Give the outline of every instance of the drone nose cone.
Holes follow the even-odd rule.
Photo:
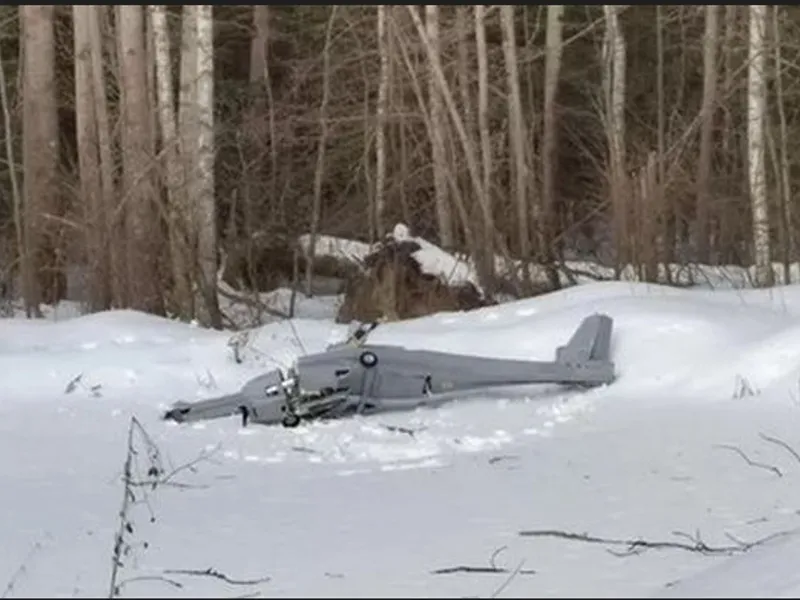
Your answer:
[[[184,422],[191,409],[189,404],[185,402],[176,402],[171,409],[165,412],[162,418],[164,420],[171,420],[180,423]]]

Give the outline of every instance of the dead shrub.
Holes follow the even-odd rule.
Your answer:
[[[420,247],[416,242],[408,240],[399,241],[389,239],[366,258],[363,272],[347,281],[344,299],[337,315],[337,322],[345,323],[355,320],[364,322],[380,320],[393,321],[420,317],[442,311],[452,311],[469,310],[487,305],[473,284],[448,285],[436,276],[423,272],[420,265],[413,255]]]

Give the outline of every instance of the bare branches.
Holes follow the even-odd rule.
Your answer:
[[[537,574],[535,570],[521,568],[524,561],[519,564],[516,568],[512,570],[497,565],[496,560],[501,553],[507,549],[507,546],[502,546],[494,551],[489,559],[488,565],[484,566],[477,566],[461,565],[431,570],[431,574],[437,575],[463,573],[482,574],[508,574],[513,575],[517,574],[526,575],[532,575]]]
[[[702,541],[698,531],[694,536],[678,531],[673,532],[674,536],[687,539],[687,542],[673,541],[652,541],[639,538],[628,538],[624,539],[599,537],[590,534],[548,529],[519,531],[521,537],[555,538],[624,548],[623,552],[607,550],[616,556],[628,556],[641,553],[647,550],[656,550],[675,549],[699,553],[705,555],[731,555],[745,552],[757,546],[790,533],[780,532],[764,537],[752,542],[746,542],[735,540],[733,545],[712,546]]]
[[[784,473],[776,466],[765,463],[752,460],[743,450],[736,446],[728,444],[717,444],[716,447],[725,449],[736,453],[750,466],[770,471],[779,477],[783,477]],[[792,446],[785,441],[773,436],[768,435],[762,432],[758,436],[765,441],[779,447],[792,456],[795,461],[800,465],[800,453],[795,450]]]
[[[783,473],[775,466],[755,461],[749,458],[745,452],[736,446],[723,444],[718,444],[717,447],[732,451],[739,455],[749,466],[755,467],[770,471],[777,475],[778,477],[782,477]]]
[[[185,586],[181,582],[158,575],[145,575],[141,576],[138,576],[127,579],[119,584],[117,588],[118,592],[128,585],[138,582],[147,581],[155,581],[164,583],[174,588],[181,589]]]
[[[777,445],[781,447],[791,454],[796,461],[800,464],[800,454],[795,450],[786,442],[775,437],[769,436],[763,433],[760,433],[759,436],[766,441]]]
[[[191,488],[199,487],[175,481],[176,476],[187,471],[194,472],[196,465],[209,459],[215,450],[205,452],[191,462],[167,470],[167,462],[153,439],[136,417],[132,417],[128,428],[127,447],[122,476],[123,486],[123,495],[118,517],[118,525],[112,549],[112,567],[110,576],[108,597],[113,598],[119,596],[122,588],[128,583],[144,580],[145,576],[120,581],[120,570],[124,565],[124,561],[132,552],[135,546],[131,539],[136,530],[132,513],[134,506],[142,502],[149,507],[148,492],[152,493],[160,486]],[[153,577],[175,587],[182,587],[179,583],[165,578]],[[149,522],[156,523],[155,515],[149,510]],[[139,464],[139,456],[145,456],[146,462],[143,466]],[[145,541],[140,544],[144,549],[148,549],[148,543]]]
[[[21,279],[26,282],[31,276],[29,260],[25,257],[26,249],[23,236],[22,207],[22,196],[18,179],[17,166],[14,149],[12,132],[13,130],[11,112],[8,99],[4,59],[0,52],[0,105],[3,115],[3,127],[5,142],[5,156],[9,169],[13,207],[12,211],[17,252],[20,258],[20,265],[22,270]]]
[[[184,575],[216,578],[223,581],[231,585],[255,585],[268,582],[272,579],[269,577],[264,577],[253,579],[240,579],[232,578],[225,574],[213,568],[210,567],[204,570],[188,569],[172,569],[163,571],[165,574]]]
[[[323,56],[324,63],[322,96],[319,109],[319,119],[320,133],[317,146],[316,163],[314,174],[313,201],[312,206],[310,228],[310,241],[307,259],[305,276],[306,282],[306,295],[310,297],[312,293],[312,279],[317,237],[322,203],[323,177],[324,179],[326,149],[328,134],[327,114],[330,96],[331,54],[331,49],[333,33],[333,26],[336,20],[337,8],[334,4],[331,9],[327,23]]]

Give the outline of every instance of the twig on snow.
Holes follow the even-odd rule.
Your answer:
[[[691,542],[665,541],[650,541],[639,538],[624,539],[608,538],[594,536],[587,533],[580,533],[558,530],[544,530],[525,530],[518,532],[521,537],[547,537],[614,546],[623,546],[627,549],[623,552],[608,551],[617,556],[628,556],[640,553],[649,549],[678,549],[708,555],[729,555],[746,552],[752,548],[789,533],[790,532],[778,532],[752,542],[736,541],[735,545],[719,546],[711,546],[699,539],[699,532],[694,536],[681,532],[673,532],[673,535],[689,539]]]
[[[790,453],[797,462],[800,463],[800,454],[786,442],[780,439],[775,437],[769,436],[763,433],[759,433],[760,437],[766,441],[777,445],[785,449],[789,453]]]
[[[460,565],[451,567],[447,567],[434,570],[430,573],[436,575],[462,573],[491,574],[532,575],[536,573],[536,570],[523,570],[521,563],[516,570],[512,570],[496,565],[496,559],[503,551],[507,549],[507,546],[502,546],[494,551],[490,557],[488,566],[478,566]]]
[[[490,598],[496,598],[507,588],[517,575],[523,573],[523,568],[524,562],[524,559],[519,562],[517,566],[509,575],[505,580],[490,596]],[[531,572],[535,574],[535,571]]]
[[[129,555],[138,544],[131,543],[130,536],[134,535],[134,523],[130,513],[135,505],[144,503],[150,514],[150,522],[154,523],[156,518],[151,506],[148,492],[154,491],[159,485],[188,488],[200,487],[173,481],[176,476],[185,471],[195,472],[195,466],[202,461],[210,460],[210,456],[216,449],[204,452],[194,460],[169,470],[165,466],[165,461],[156,443],[135,415],[130,421],[128,429],[126,455],[122,472],[123,496],[118,515],[118,527],[114,537],[112,553],[112,566],[109,584],[109,597],[113,598],[119,595],[122,587],[131,581],[142,581],[141,577],[120,581],[120,569],[124,566],[123,559]],[[143,466],[139,463],[140,454],[144,454],[146,462]],[[162,578],[163,582],[173,585],[174,581]],[[140,546],[148,549],[148,544],[145,540]]]
[[[132,480],[128,483],[133,487],[140,487],[144,486],[149,487],[154,490],[159,486],[166,486],[193,489],[199,489],[206,488],[209,486],[182,483],[173,481],[176,476],[185,471],[196,473],[196,466],[202,462],[210,462],[213,455],[220,450],[221,445],[219,444],[210,450],[201,452],[196,458],[165,473],[160,469],[158,465],[151,465],[147,472],[147,478],[142,480]]]
[[[128,515],[131,503],[136,500],[129,484],[133,477],[133,465],[135,452],[134,443],[134,436],[135,426],[139,421],[133,416],[128,429],[127,450],[123,470],[123,476],[124,486],[122,503],[118,514],[119,520],[118,529],[114,537],[114,543],[112,553],[112,567],[109,586],[109,598],[114,598],[119,594],[120,588],[118,582],[119,569],[122,565],[122,557],[125,552],[125,534],[132,531],[132,527],[129,521]]]
[[[783,477],[783,473],[775,466],[751,460],[739,447],[731,445],[718,444],[717,447],[735,452],[750,466],[759,468],[773,472],[779,477]]]
[[[219,579],[231,585],[255,585],[271,581],[271,577],[264,577],[246,580],[232,578],[225,574],[213,568],[210,567],[204,570],[188,569],[172,569],[163,571],[166,574],[178,575],[201,576],[210,577]]]
[[[400,426],[385,424],[381,424],[381,427],[385,429],[390,432],[406,434],[410,437],[415,438],[416,434],[421,432],[425,430],[426,428],[413,429]]]
[[[488,463],[490,465],[505,461],[510,461],[519,460],[519,456],[513,455],[500,455],[496,456],[488,458]]]
[[[121,582],[117,587],[117,595],[126,586],[132,583],[144,581],[157,581],[171,586],[180,589],[184,587],[182,583],[175,580],[158,575],[152,575],[138,576],[127,579]]]

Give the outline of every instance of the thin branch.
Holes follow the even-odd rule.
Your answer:
[[[185,586],[178,581],[161,576],[155,575],[150,576],[137,576],[120,582],[117,588],[117,593],[125,586],[132,583],[143,581],[156,581],[164,583],[176,588],[181,589]]]
[[[231,585],[255,585],[271,581],[271,577],[263,577],[255,579],[235,579],[213,568],[210,567],[204,570],[186,569],[173,569],[164,571],[165,574],[197,576],[214,578],[219,579]]]
[[[782,472],[775,466],[751,460],[741,449],[735,446],[718,444],[717,447],[732,451],[738,454],[748,465],[770,471],[774,473],[779,477],[783,476]]]
[[[759,433],[760,437],[766,441],[777,445],[785,449],[789,453],[790,453],[797,462],[800,463],[800,454],[795,450],[786,442],[777,438],[769,436],[763,433]]]
[[[407,428],[407,427],[385,424],[380,424],[380,426],[390,432],[406,434],[410,437],[414,438],[416,434],[421,432],[427,429],[424,427],[416,429]]]
[[[688,538],[691,542],[663,541],[650,541],[639,538],[623,539],[599,537],[584,533],[578,533],[559,530],[523,530],[518,533],[523,537],[547,537],[614,546],[622,546],[626,548],[625,552],[610,552],[618,556],[627,556],[640,553],[649,549],[678,549],[708,555],[731,555],[745,552],[754,547],[790,533],[787,531],[775,533],[752,542],[738,542],[734,545],[718,546],[711,546],[699,539],[699,533],[695,536],[690,536],[682,532],[673,532],[673,535]]]
[[[525,575],[531,575],[536,574],[536,570],[522,569],[523,560],[515,569],[511,570],[507,568],[501,567],[496,564],[496,559],[503,551],[507,549],[507,546],[502,546],[494,551],[490,557],[488,566],[478,566],[460,565],[451,567],[447,567],[433,570],[431,574],[437,575],[462,573],[485,574],[508,574],[511,576],[495,593],[499,593],[502,589],[508,585],[513,577],[520,574]]]
[[[517,575],[522,574],[533,574],[536,572],[531,570],[526,573],[522,568],[524,564],[524,559],[519,562],[517,566],[509,575],[506,579],[490,596],[490,598],[497,598],[510,584],[514,580]]]
[[[436,575],[462,573],[485,574],[513,574],[532,575],[536,574],[536,570],[522,569],[518,571],[500,567],[480,566],[458,565],[459,566],[447,567],[434,570],[430,573]]]

